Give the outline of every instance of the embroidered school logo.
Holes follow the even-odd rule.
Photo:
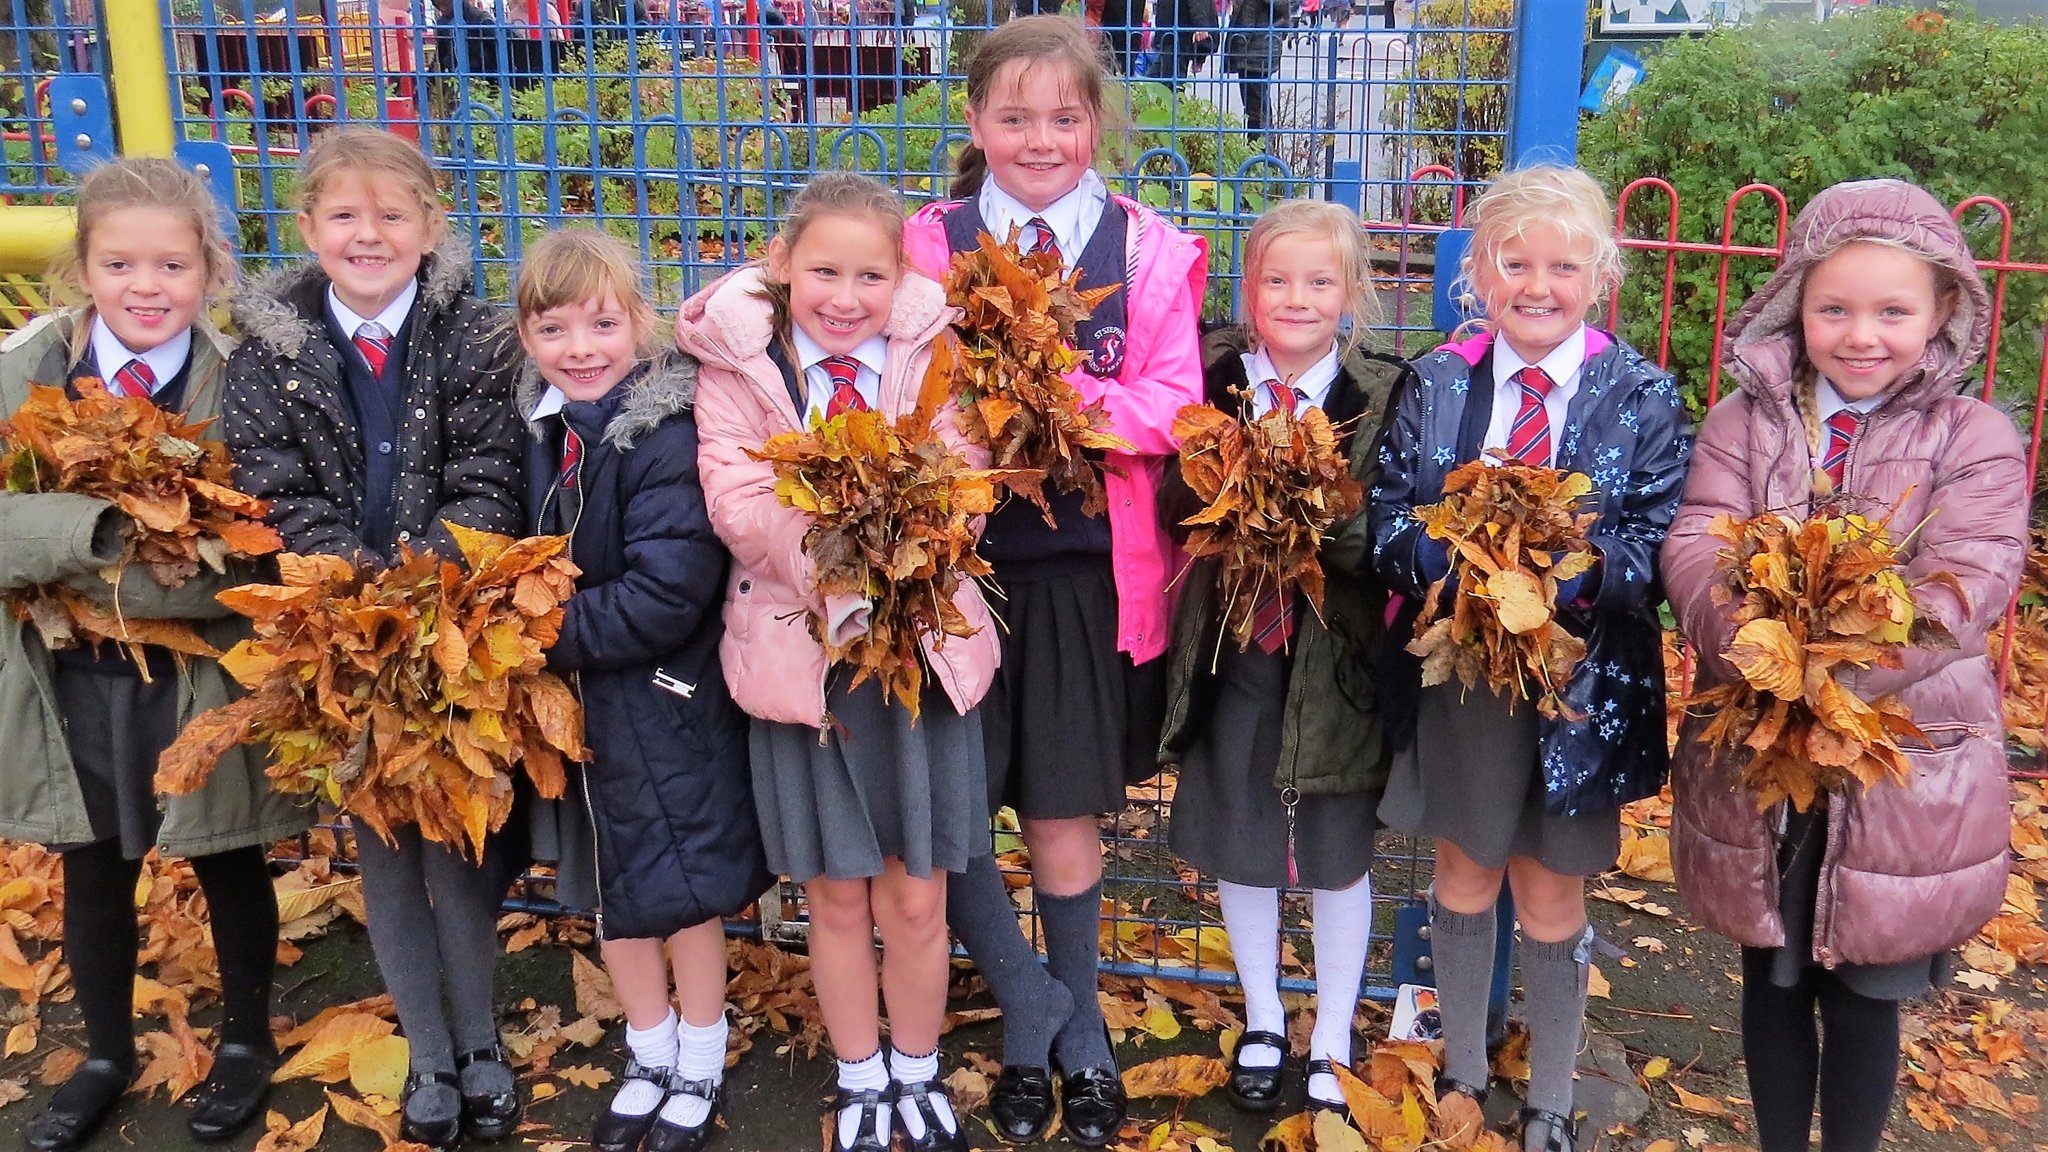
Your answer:
[[[1122,327],[1106,326],[1097,332],[1094,351],[1085,364],[1086,370],[1099,378],[1106,378],[1116,373],[1124,362],[1126,335]]]

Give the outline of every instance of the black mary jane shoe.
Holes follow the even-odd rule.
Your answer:
[[[1346,1102],[1331,1102],[1309,1095],[1306,1099],[1307,1109],[1312,1114],[1326,1112],[1337,1113],[1346,1123],[1355,1127],[1356,1123]],[[1336,1067],[1333,1061],[1326,1059],[1316,1059],[1306,1062],[1304,1083],[1319,1075],[1337,1076]]]
[[[518,1124],[522,1110],[516,1083],[512,1091],[498,1093],[462,1094],[461,1129],[471,1138],[486,1142],[494,1142],[512,1134]],[[506,1065],[509,1074],[510,1068],[510,1055],[500,1043],[460,1053],[456,1059],[458,1071],[477,1063],[494,1062]]]
[[[462,1135],[462,1117],[460,1109],[446,1119],[427,1123],[417,1122],[405,1106],[418,1090],[428,1085],[441,1085],[453,1089],[459,1095],[459,1079],[455,1073],[437,1070],[409,1074],[403,1088],[399,1129],[401,1138],[444,1152],[455,1147]]]
[[[882,1118],[893,1105],[893,1092],[889,1090],[867,1090],[851,1091],[841,1088],[835,1093],[830,1114],[833,1152],[890,1152],[891,1141],[881,1135]],[[841,1143],[838,1116],[847,1109],[858,1107],[861,1113],[852,1144]]]
[[[1116,1138],[1127,1114],[1127,1099],[1118,1073],[1114,1070],[1090,1068],[1063,1073],[1061,1080],[1061,1129],[1073,1143],[1086,1147],[1104,1147]]]
[[[132,1069],[125,1069],[111,1060],[90,1058],[78,1067],[57,1093],[50,1106],[33,1118],[23,1130],[24,1143],[31,1152],[68,1152],[83,1145],[115,1110],[133,1077]]]
[[[914,1138],[905,1130],[904,1145],[908,1152],[969,1152],[958,1111],[952,1109],[949,1091],[943,1083],[934,1080],[897,1083],[893,1088],[898,1101],[912,1102],[924,1124],[924,1135]],[[935,1096],[945,1099],[953,1119],[953,1128],[949,1131],[941,1121],[938,1111],[930,1101]]]
[[[1577,1125],[1572,1118],[1548,1110],[1524,1107],[1518,1114],[1523,1133],[1523,1149],[1535,1149],[1539,1152],[1575,1152],[1578,1136]],[[1541,1141],[1532,1144],[1531,1140]]]
[[[1054,1080],[1049,1069],[1023,1066],[1004,1066],[991,1091],[988,1108],[998,1137],[1007,1144],[1028,1144],[1040,1141],[1047,1135],[1057,1116]]]
[[[187,1123],[192,1136],[202,1142],[218,1142],[229,1138],[243,1130],[261,1114],[279,1059],[275,1050],[242,1043],[224,1043],[217,1048],[209,1075],[198,1093],[195,1109]]]
[[[630,1059],[621,1077],[621,1089],[627,1081],[639,1080],[651,1083],[662,1089],[663,1097],[643,1115],[626,1115],[609,1109],[598,1117],[593,1127],[590,1143],[595,1152],[630,1152],[641,1147],[643,1141],[656,1122],[671,1089],[672,1069],[663,1067],[650,1068]]]
[[[1227,1099],[1240,1110],[1258,1113],[1270,1112],[1278,1107],[1283,1089],[1285,1062],[1289,1046],[1285,1037],[1268,1031],[1248,1031],[1241,1035],[1232,1054],[1226,1086]],[[1252,1045],[1266,1046],[1278,1050],[1282,1062],[1269,1067],[1248,1067],[1241,1061],[1245,1050]]]
[[[1454,1078],[1440,1074],[1435,1080],[1435,1092],[1439,1102],[1448,1094],[1456,1094],[1465,1096],[1472,1100],[1474,1104],[1483,1107],[1489,1097],[1489,1088],[1483,1085],[1475,1086]]]
[[[691,1080],[672,1078],[669,1085],[671,1093],[694,1096],[707,1101],[710,1107],[704,1119],[696,1125],[686,1126],[658,1118],[641,1145],[643,1152],[696,1152],[710,1144],[722,1130],[718,1124],[722,1106],[722,1081],[709,1079]]]

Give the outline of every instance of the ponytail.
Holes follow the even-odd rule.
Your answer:
[[[962,149],[956,162],[956,171],[949,190],[949,198],[956,200],[962,200],[977,196],[986,180],[988,167],[985,153],[976,145],[968,143]]]

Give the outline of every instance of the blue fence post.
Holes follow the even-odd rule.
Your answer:
[[[1509,167],[1541,161],[1571,164],[1576,160],[1579,99],[1585,49],[1586,6],[1583,0],[1523,0],[1517,7],[1510,77],[1507,154]]]

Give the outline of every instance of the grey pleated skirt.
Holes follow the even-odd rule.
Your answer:
[[[908,709],[884,703],[879,682],[871,679],[852,691],[845,689],[846,671],[834,669],[827,708],[838,723],[823,733],[810,727],[754,720],[749,734],[754,795],[770,869],[800,883],[814,878],[855,879],[881,875],[884,859],[898,858],[913,877],[964,869],[973,856],[990,852],[983,736],[979,712],[959,715],[943,689],[928,679],[914,725]]]
[[[1218,657],[1218,683],[1213,709],[1183,756],[1167,834],[1172,851],[1210,876],[1249,886],[1280,887],[1289,885],[1286,809],[1274,780],[1281,749],[1290,656],[1253,647],[1241,653],[1228,641]],[[1299,887],[1341,889],[1352,885],[1371,868],[1379,792],[1302,796],[1296,806],[1293,851]]]
[[[1545,807],[1545,788],[1538,764],[1538,714],[1532,702],[1520,701],[1511,714],[1504,699],[1478,687],[1468,691],[1455,681],[1420,690],[1415,739],[1395,755],[1388,790],[1378,813],[1390,828],[1450,842],[1485,868],[1502,868],[1512,856],[1530,858],[1557,874],[1589,876],[1612,869],[1619,857],[1620,839],[1619,811],[1570,816],[1552,814]]]
[[[154,672],[154,683],[146,683],[123,658],[102,660],[106,670],[92,670],[57,662],[53,687],[59,711],[66,719],[67,739],[94,843],[118,840],[125,859],[140,860],[155,846],[163,815],[153,781],[160,753],[177,737],[180,685],[175,673]]]

